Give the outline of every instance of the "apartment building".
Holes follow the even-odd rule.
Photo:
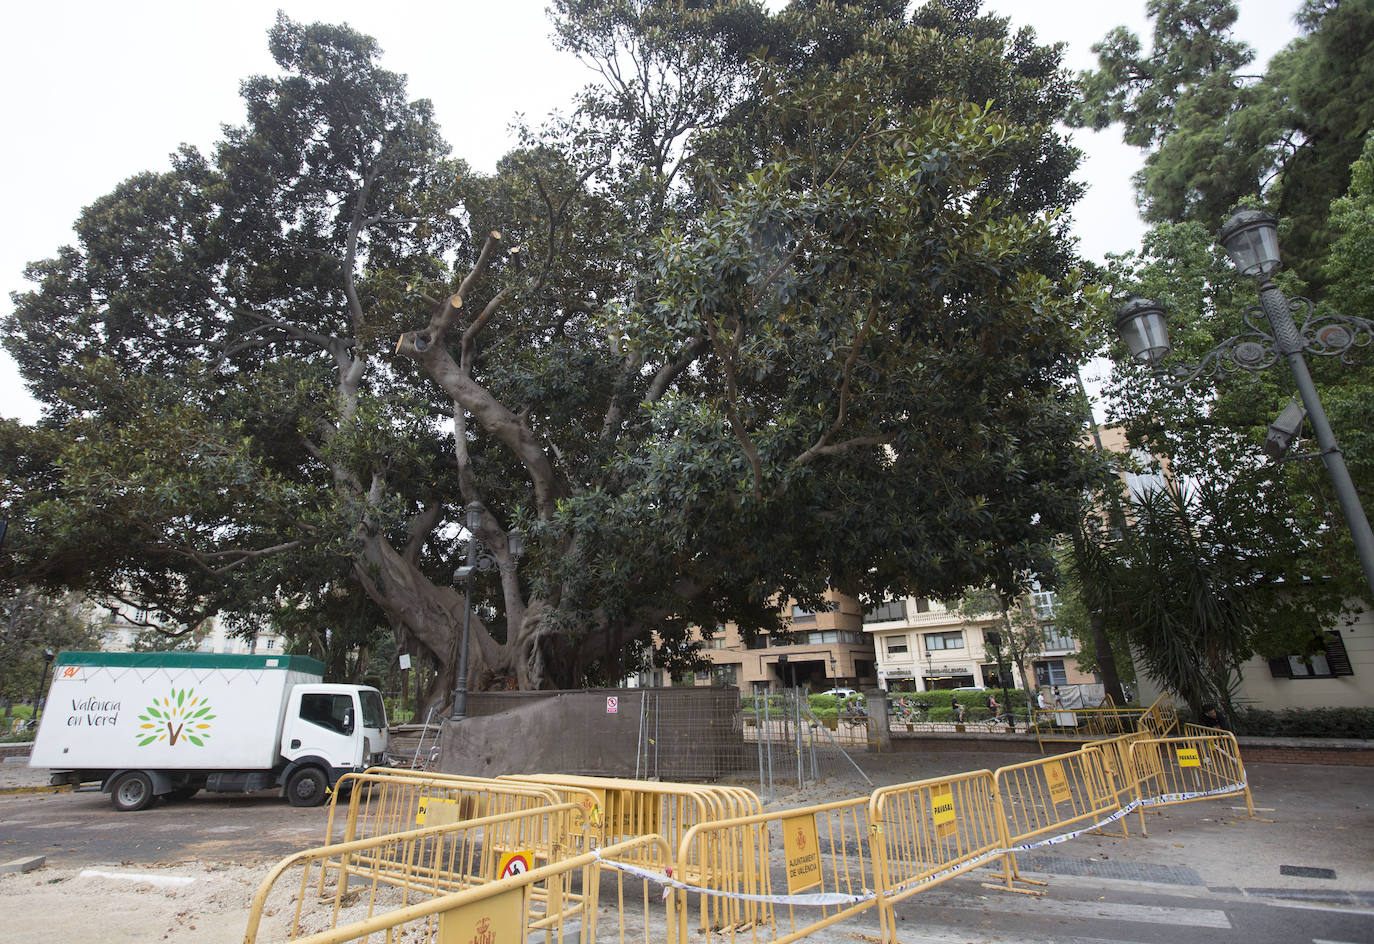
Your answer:
[[[972,687],[1019,688],[1025,684],[1035,688],[1095,683],[1095,677],[1079,670],[1073,657],[1077,650],[1077,640],[1056,630],[1054,620],[1056,601],[1055,592],[1033,589],[1029,602],[1040,627],[1039,651],[1020,669],[1013,668],[1008,678],[1000,681],[993,651],[987,643],[988,631],[1005,632],[1001,613],[991,612],[965,615],[943,602],[912,597],[887,601],[869,608],[863,615],[863,630],[874,639],[879,687],[895,692],[922,692]]]
[[[792,637],[789,641],[762,632],[751,642],[746,642],[736,625],[729,622],[715,631],[701,654],[713,665],[690,678],[668,678],[664,669],[640,673],[638,685],[662,684],[731,685],[750,695],[783,689],[795,685],[814,692],[836,687],[847,687],[861,690],[878,685],[873,641],[864,631],[862,609],[856,599],[832,592],[826,595],[831,608],[816,612],[788,603]]]
[[[101,648],[108,652],[128,652],[142,646],[156,645],[160,648],[176,648],[211,653],[251,654],[283,651],[285,640],[277,634],[265,628],[260,628],[253,638],[231,635],[218,617],[210,617],[189,638],[177,645],[177,641],[158,636],[153,626],[152,614],[145,610],[135,610],[120,604],[111,609],[107,607],[98,607],[93,622],[101,637]]]

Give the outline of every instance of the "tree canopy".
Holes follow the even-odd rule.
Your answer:
[[[1371,128],[1368,87],[1374,80],[1374,5],[1366,0],[1311,0],[1297,17],[1304,34],[1273,58],[1263,75],[1246,75],[1253,53],[1231,35],[1236,5],[1222,0],[1159,0],[1148,7],[1155,22],[1154,46],[1147,55],[1136,38],[1120,28],[1098,45],[1100,69],[1082,76],[1086,96],[1074,119],[1100,128],[1119,121],[1127,141],[1150,150],[1136,186],[1151,228],[1138,251],[1110,261],[1105,279],[1115,307],[1133,295],[1155,299],[1168,310],[1173,364],[1197,364],[1222,341],[1247,331],[1247,320],[1267,332],[1253,285],[1237,275],[1217,242],[1217,231],[1233,205],[1262,207],[1281,216],[1280,238],[1284,267],[1275,277],[1289,295],[1311,295],[1317,314],[1370,315],[1368,285]],[[1150,672],[1193,700],[1226,700],[1239,661],[1252,654],[1277,655],[1303,651],[1354,601],[1369,595],[1327,475],[1306,441],[1293,445],[1294,461],[1275,465],[1261,451],[1267,428],[1296,392],[1281,362],[1268,370],[1207,373],[1185,392],[1165,385],[1114,347],[1113,375],[1106,391],[1132,442],[1165,462],[1181,486],[1168,495],[1136,496],[1113,530],[1086,521],[1075,558],[1102,612],[1113,612]],[[1308,357],[1309,365],[1362,501],[1369,507],[1374,461],[1369,434],[1374,362],[1358,348],[1347,358]]]
[[[473,535],[497,566],[478,577],[470,684],[505,676],[528,688],[620,679],[651,644],[732,619],[747,632],[783,628],[776,604],[784,596],[819,605],[825,589],[947,597],[990,581],[1005,589],[1052,569],[1051,540],[1071,519],[1085,481],[1077,400],[1066,385],[1083,351],[1087,287],[1066,236],[1076,153],[1057,130],[1071,97],[1056,51],[968,2],[931,3],[906,16],[902,3],[794,3],[773,14],[757,3],[560,0],[552,7],[557,39],[600,73],[569,114],[530,129],[490,175],[450,157],[427,102],[406,100],[403,77],[380,68],[375,42],[346,28],[279,19],[269,38],[281,74],[247,79],[248,118],[207,155],[181,148],[168,171],[134,176],[81,214],[77,244],[28,269],[36,289],[18,296],[3,339],[46,412],[38,427],[0,426],[13,554],[2,576],[135,598],[185,623],[214,610],[252,621],[293,600],[326,622],[359,591],[394,628],[401,648],[433,658],[441,693],[452,686],[464,603],[449,577]],[[464,505],[481,509],[474,535],[462,527]]]
[[[1146,7],[1155,24],[1151,49],[1145,51],[1139,38],[1120,26],[1094,47],[1100,67],[1081,76],[1084,95],[1073,116],[1078,123],[1100,129],[1119,121],[1126,141],[1149,151],[1137,181],[1140,202],[1148,222],[1197,221],[1214,231],[1240,199],[1263,194],[1273,209],[1292,224],[1284,236],[1290,263],[1304,282],[1318,289],[1324,284],[1321,261],[1334,235],[1327,220],[1330,204],[1349,189],[1350,169],[1374,123],[1374,3],[1369,0],[1305,0],[1296,18],[1304,34],[1275,56],[1261,75],[1253,69],[1254,51],[1231,34],[1238,14],[1234,0],[1151,0]]]

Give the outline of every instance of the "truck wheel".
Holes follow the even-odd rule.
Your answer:
[[[322,771],[315,767],[304,767],[294,772],[288,779],[286,785],[286,794],[291,805],[295,807],[313,807],[322,804],[327,797],[328,787],[327,779]]]
[[[155,798],[151,778],[143,771],[129,771],[120,775],[111,786],[111,803],[117,811],[134,812],[142,810],[149,806]]]

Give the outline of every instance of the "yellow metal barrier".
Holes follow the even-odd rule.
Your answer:
[[[1061,708],[1032,711],[1031,726],[1043,751],[1045,742],[1064,742],[1077,743],[1088,742],[1103,738],[1118,736],[1136,731],[1145,712],[1136,708],[1103,707],[1099,708]]]
[[[1119,803],[1124,806],[1132,802],[1135,796],[1135,790],[1138,777],[1132,766],[1130,748],[1135,742],[1150,738],[1147,732],[1138,732],[1095,741],[1083,749],[1099,752],[1102,766],[1113,794]],[[1123,818],[1122,825],[1127,832],[1126,822]]]
[[[1063,841],[1072,827],[1098,829],[1114,818],[1123,820],[1121,800],[1103,761],[1103,753],[1093,745],[1078,751],[1000,768],[993,775],[1006,818],[1010,844],[1020,850],[1031,847],[1041,836]]]
[[[880,899],[880,922],[885,940],[895,940],[895,902],[1001,857],[1006,888],[1013,888],[1014,861],[993,775],[988,769],[955,776],[881,788],[870,797],[869,820],[874,833],[871,844]]]
[[[1235,736],[1227,732],[1216,735],[1137,740],[1130,747],[1131,766],[1136,775],[1135,801],[1140,811],[1142,833],[1147,834],[1143,812],[1146,807],[1165,806],[1229,796],[1244,796],[1249,817],[1255,818],[1253,800]]]
[[[602,812],[600,827],[604,843],[613,843],[643,835],[660,835],[675,849],[687,830],[699,823],[742,817],[758,812],[763,808],[756,794],[746,788],[717,785],[690,784],[555,774],[534,775],[508,775],[499,779],[508,782],[537,785],[551,790],[590,790]],[[661,869],[674,863],[671,859],[647,864]]]
[[[575,802],[581,810],[572,817],[568,839],[575,851],[586,851],[602,843],[599,827],[601,812],[595,793],[575,786],[561,789],[538,784],[391,768],[372,768],[363,773],[344,775],[332,797],[324,841],[331,842],[340,795],[347,794],[348,802],[342,841],[403,831],[418,826],[531,808],[554,803]]]
[[[1179,726],[1177,711],[1171,698],[1166,694],[1161,694],[1139,719],[1139,730],[1149,733],[1152,738],[1163,738],[1177,730]]]
[[[378,906],[403,905],[494,881],[522,871],[538,871],[538,855],[530,850],[552,846],[552,838],[566,831],[568,819],[578,810],[576,804],[559,804],[538,809],[481,817],[308,849],[283,860],[270,871],[253,897],[244,944],[254,943],[267,905],[280,879],[290,871],[300,871],[300,877],[293,899],[277,907],[295,907],[285,934],[288,941],[301,937],[327,913],[330,928],[338,924],[341,915],[363,907],[369,919]],[[531,920],[553,919],[581,902],[564,884],[552,883],[534,888],[530,900]],[[312,883],[323,891],[316,899],[323,907],[306,911]],[[325,890],[325,873],[338,869],[332,892]],[[360,880],[350,889],[350,876]]]
[[[679,938],[687,940],[692,893],[697,892],[701,933],[717,932],[727,941],[744,940],[777,944],[803,939],[813,932],[875,906],[876,875],[869,847],[868,796],[773,813],[696,824],[686,831],[678,847],[676,874],[692,881],[693,890],[679,889],[676,894]]]
[[[668,907],[658,902],[646,880],[636,881],[621,871],[614,875],[614,916],[602,910],[603,874],[610,866],[602,857],[666,858],[670,855],[660,837],[648,836],[557,862],[487,884],[425,898],[412,903],[393,894],[390,900],[370,899],[352,906],[358,914],[335,911],[328,919],[328,926],[312,933],[290,936],[301,944],[343,944],[374,941],[414,944],[445,944],[476,941],[497,944],[518,944],[539,935],[552,942],[617,941],[621,944],[677,944],[676,929]],[[553,889],[582,889],[582,894],[568,899],[570,906],[557,908],[540,907]],[[660,846],[656,853],[645,853],[645,846]],[[254,942],[254,925],[245,941]]]

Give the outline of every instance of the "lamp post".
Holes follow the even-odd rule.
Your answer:
[[[40,682],[34,700],[34,712],[32,717],[35,733],[40,715],[45,703],[44,692],[48,672],[54,658],[54,651],[50,648],[45,648],[43,652],[44,662],[42,671],[40,675]]]
[[[1240,273],[1257,279],[1260,305],[1249,308],[1243,317],[1246,330],[1216,345],[1197,365],[1165,367],[1159,361],[1170,351],[1164,309],[1152,301],[1138,298],[1130,300],[1117,313],[1116,328],[1134,360],[1149,366],[1164,386],[1179,390],[1202,374],[1241,369],[1254,372],[1270,367],[1281,357],[1286,360],[1353,539],[1370,592],[1374,595],[1374,536],[1307,367],[1303,353],[1339,357],[1348,362],[1347,352],[1353,347],[1368,345],[1374,338],[1374,321],[1342,315],[1315,316],[1312,301],[1299,297],[1289,299],[1269,277],[1280,263],[1276,219],[1260,211],[1245,210],[1234,213],[1223,228],[1219,238]],[[1302,422],[1293,404],[1270,428],[1265,451],[1279,460]],[[1263,330],[1254,316],[1263,313],[1270,331]],[[1293,312],[1304,314],[1300,328],[1294,321]]]
[[[474,500],[465,507],[465,524],[469,534],[466,562],[454,570],[454,581],[462,580],[465,584],[464,620],[460,645],[460,655],[451,720],[460,721],[466,717],[468,656],[470,635],[472,577],[477,570],[487,571],[498,569],[504,574],[511,571],[524,552],[524,537],[518,532],[511,532],[506,537],[506,553],[504,557],[483,546],[477,536],[485,512],[484,505]]]

